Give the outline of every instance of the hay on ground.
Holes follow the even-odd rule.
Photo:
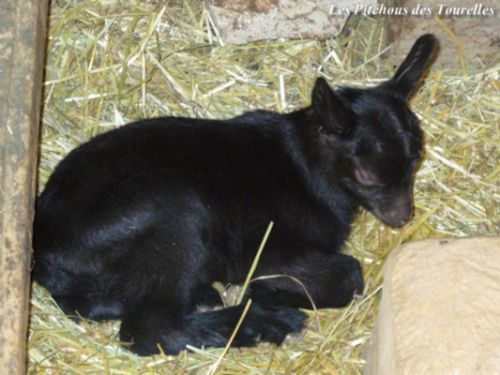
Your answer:
[[[70,150],[95,135],[135,119],[164,115],[227,118],[255,108],[289,112],[308,104],[311,86],[317,74],[325,76],[332,85],[371,86],[390,76],[395,70],[383,60],[383,29],[379,21],[365,17],[342,41],[267,41],[241,46],[222,45],[213,30],[208,16],[198,0],[181,1],[85,0],[57,0],[52,2],[45,90],[39,188],[41,189],[56,165]],[[413,108],[421,119],[426,138],[427,153],[416,182],[416,215],[411,223],[399,230],[385,227],[364,211],[357,220],[345,249],[362,261],[366,280],[366,294],[344,309],[312,312],[308,328],[300,338],[280,347],[265,344],[249,349],[231,349],[222,357],[223,349],[192,349],[176,357],[163,355],[141,358],[121,348],[116,339],[118,323],[75,322],[65,317],[44,289],[36,285],[33,289],[29,337],[29,372],[33,374],[147,374],[204,374],[210,371],[221,374],[360,374],[363,367],[362,348],[370,336],[381,287],[381,265],[391,249],[408,240],[440,236],[461,236],[499,233],[499,192],[500,60],[496,65],[484,67],[482,71],[433,70],[413,102]]]

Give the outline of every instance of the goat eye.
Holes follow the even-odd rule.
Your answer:
[[[365,169],[359,168],[354,169],[354,174],[357,181],[361,184],[365,186],[380,186],[380,182],[376,175],[373,173]]]

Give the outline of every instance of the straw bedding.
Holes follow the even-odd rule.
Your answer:
[[[226,118],[257,108],[288,112],[307,104],[315,75],[324,75],[332,85],[371,86],[390,76],[395,69],[379,56],[384,52],[381,22],[365,18],[352,28],[352,33],[337,40],[267,41],[241,46],[224,45],[213,30],[210,19],[199,1],[57,0],[52,2],[46,68],[39,186],[40,190],[56,164],[73,148],[97,134],[139,118],[167,115]],[[416,178],[416,215],[412,222],[398,230],[385,227],[364,211],[359,217],[344,250],[362,261],[367,284],[365,295],[344,309],[311,311],[308,327],[300,338],[291,339],[282,348],[264,344],[252,349],[192,349],[176,357],[162,355],[140,358],[121,348],[116,339],[118,323],[75,322],[65,317],[44,289],[35,284],[32,293],[29,338],[29,373],[52,374],[72,373],[97,374],[358,374],[363,368],[362,347],[370,336],[381,287],[381,265],[391,249],[408,240],[440,236],[461,236],[481,234],[499,234],[499,205],[500,55],[497,61],[479,70],[433,70],[412,104],[422,123],[426,138],[427,150],[425,161]]]

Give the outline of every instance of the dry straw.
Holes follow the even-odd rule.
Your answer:
[[[288,111],[307,105],[314,76],[323,75],[334,85],[345,84],[360,86],[374,85],[393,73],[393,67],[381,59],[383,30],[379,23],[365,17],[343,41],[268,41],[242,46],[230,46],[221,44],[200,1],[54,0],[52,4],[46,78],[40,172],[40,189],[56,165],[71,149],[93,136],[134,119],[163,115],[174,115],[227,118],[254,108]],[[413,103],[426,135],[427,149],[426,159],[416,179],[416,218],[401,230],[388,229],[365,212],[359,216],[345,249],[362,260],[367,283],[365,296],[357,299],[346,309],[317,311],[303,336],[279,348],[266,344],[250,349],[215,349],[191,348],[177,357],[162,355],[140,358],[121,348],[116,339],[118,323],[74,322],[63,315],[44,289],[36,285],[33,290],[29,338],[29,372],[36,374],[204,374],[215,368],[217,374],[359,374],[363,369],[362,349],[370,335],[381,288],[381,265],[390,250],[408,240],[437,236],[458,236],[499,233],[499,187],[500,65],[498,60],[480,70],[433,70]]]

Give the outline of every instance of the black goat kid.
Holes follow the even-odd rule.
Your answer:
[[[243,305],[205,312],[198,312],[199,305],[217,306],[221,301],[212,286],[214,281],[241,283],[245,278],[268,223],[272,220],[275,224],[254,276],[277,274],[291,276],[301,281],[318,307],[339,307],[347,305],[355,294],[363,291],[362,271],[358,260],[338,252],[348,236],[351,224],[360,205],[390,226],[399,226],[411,219],[413,208],[413,180],[423,149],[422,135],[417,118],[410,110],[407,103],[433,59],[437,45],[435,36],[428,34],[419,38],[393,78],[375,88],[361,89],[344,87],[332,90],[323,78],[316,79],[310,107],[287,114],[264,111],[249,112],[229,120],[211,120],[167,117],[139,121],[98,136],[74,150],[58,165],[37,201],[34,228],[34,279],[47,288],[64,311],[96,320],[121,319],[120,338],[130,344],[130,350],[142,355],[157,353],[159,344],[166,353],[178,353],[187,345],[224,347],[242,313]],[[253,303],[232,346],[253,346],[260,340],[280,344],[289,333],[300,331],[306,317],[298,308],[311,306],[303,288],[288,277],[257,280],[252,283],[247,294]]]

